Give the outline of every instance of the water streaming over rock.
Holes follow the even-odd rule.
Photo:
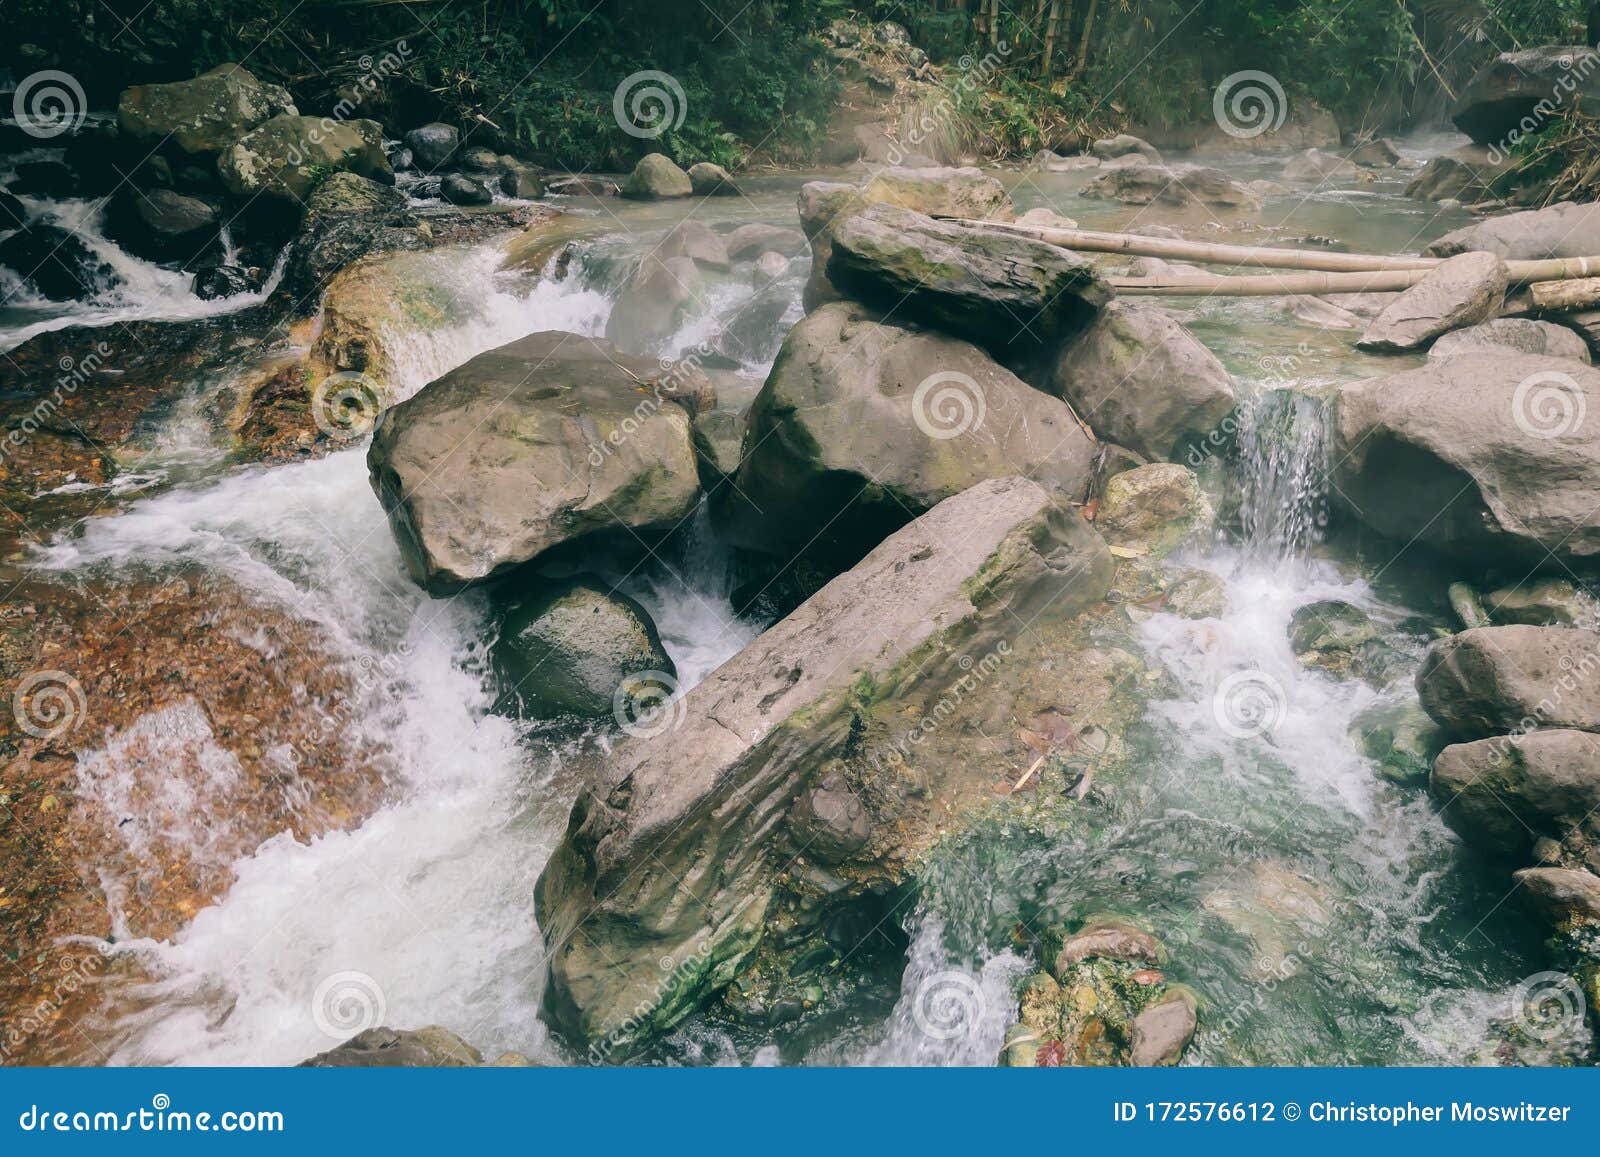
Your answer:
[[[1348,732],[1379,691],[1301,668],[1287,641],[1294,609],[1324,597],[1356,603],[1407,649],[1403,608],[1316,547],[1325,522],[1326,418],[1320,402],[1279,382],[1248,384],[1233,454],[1216,474],[1233,491],[1238,528],[1180,560],[1223,577],[1230,609],[1215,619],[1143,615],[1120,641],[1149,664],[1149,705],[1133,776],[1106,799],[1083,800],[1084,822],[1054,836],[1002,827],[941,850],[919,899],[896,911],[911,939],[904,969],[819,1026],[739,1033],[699,1017],[675,1034],[664,1055],[683,1063],[992,1064],[1022,976],[1040,965],[1029,937],[1111,911],[1146,921],[1173,953],[1169,971],[1205,999],[1194,1058],[1217,1063],[1429,1063],[1462,1058],[1483,1041],[1482,1020],[1532,964],[1511,945],[1527,940],[1420,796],[1379,781]],[[537,1019],[542,947],[532,914],[533,883],[568,818],[574,749],[492,713],[495,687],[484,655],[492,623],[480,595],[432,601],[407,581],[356,447],[312,463],[235,472],[137,503],[52,544],[35,562],[55,573],[198,564],[322,627],[338,659],[367,674],[342,722],[359,743],[387,753],[389,801],[360,826],[301,844],[285,832],[237,863],[233,888],[169,942],[120,942],[156,979],[109,1001],[101,1038],[117,1063],[293,1063],[348,1036],[350,1007],[367,1023],[444,1024],[485,1049],[563,1060]],[[541,328],[599,334],[632,262],[659,238],[660,220],[647,218],[634,234],[587,246],[564,277],[503,271],[494,245],[455,254],[439,278],[451,303],[448,325],[385,335],[398,397],[481,351]],[[734,653],[758,630],[728,607],[728,558],[708,533],[703,509],[672,548],[624,584],[653,614],[686,688]],[[716,282],[659,353],[698,349],[757,297],[728,280]],[[1236,366],[1264,327],[1252,304],[1211,309],[1196,326]],[[111,748],[84,761],[80,789],[111,811],[127,796],[126,770]],[[798,276],[753,353],[733,361],[757,381],[798,308]],[[1365,219],[1397,246],[1409,224],[1330,202],[1324,208],[1356,237]],[[759,202],[770,221],[792,224],[792,184]],[[177,715],[141,724],[163,736],[196,726]],[[176,821],[190,817],[180,793],[167,802]]]

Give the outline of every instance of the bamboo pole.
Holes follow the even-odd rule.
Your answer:
[[[1536,309],[1553,311],[1593,309],[1600,304],[1600,278],[1577,278],[1573,279],[1536,282],[1529,285],[1529,293],[1532,304]]]
[[[1089,0],[1078,48],[1078,55],[1070,77],[1075,80],[1083,71],[1086,66],[1094,21],[1099,0]]]
[[[1415,273],[1399,287],[1404,289],[1444,262],[1444,258],[1341,253],[1212,243],[1089,230],[1025,226],[1010,223],[951,217],[944,219],[967,227],[1025,235],[1066,250],[1150,257],[1211,264],[1334,273]],[[1600,256],[1506,261],[1512,282],[1518,284],[1600,277]],[[1124,279],[1131,286],[1171,286],[1201,284],[1206,275],[1194,278]]]
[[[1271,274],[1232,276],[1199,274],[1178,278],[1139,278],[1107,279],[1116,292],[1134,296],[1237,296],[1312,295],[1396,291],[1408,289],[1427,276],[1428,269],[1395,269],[1351,272],[1310,271],[1293,274]],[[1584,284],[1572,281],[1600,271],[1600,257],[1506,262],[1512,285],[1540,283],[1561,284]],[[1545,291],[1552,305],[1542,305],[1537,295],[1530,294],[1535,308],[1582,308],[1580,294],[1560,303],[1554,291]],[[1600,279],[1593,279],[1596,299],[1600,303]]]
[[[944,218],[956,224],[1029,236],[1064,249],[1207,263],[1274,268],[1352,272],[1431,269],[1442,261],[1436,258],[1350,254],[1199,242],[1122,233],[1028,226],[963,218]]]

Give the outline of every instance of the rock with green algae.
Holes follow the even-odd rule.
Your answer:
[[[598,579],[582,578],[538,585],[511,598],[492,652],[502,686],[502,704],[527,717],[550,717],[569,714],[601,718],[613,713],[617,695],[631,677],[655,676],[668,690],[676,671],[645,608]]]
[[[1171,984],[1160,969],[1167,955],[1157,940],[1141,928],[1118,918],[1097,918],[1063,941],[1050,970],[1030,976],[1021,989],[1019,1023],[1009,1027],[999,1063],[1007,1067],[1175,1065],[1195,1033],[1199,1001],[1184,986]]]
[[[1154,463],[1116,474],[1107,480],[1096,516],[1096,526],[1116,554],[1125,558],[1166,556],[1212,525],[1213,509],[1201,489],[1197,475],[1186,467],[1173,463]]]
[[[1446,743],[1443,732],[1414,699],[1404,700],[1382,700],[1361,711],[1350,725],[1349,734],[1366,756],[1378,763],[1379,774],[1393,782],[1407,787],[1426,787],[1434,759]]]
[[[712,674],[680,701],[681,720],[668,732],[620,745],[577,801],[565,838],[545,868],[536,894],[539,923],[552,945],[546,1015],[566,1038],[582,1046],[606,1038],[613,1010],[644,1008],[615,1046],[619,1056],[714,998],[769,948],[774,973],[792,944],[812,945],[823,913],[839,920],[910,885],[946,832],[974,824],[1012,799],[1009,788],[1037,758],[1013,719],[1049,704],[1094,705],[1043,740],[1066,747],[1103,712],[1108,732],[1130,726],[1143,707],[1129,683],[1127,659],[1080,671],[1084,645],[1077,617],[1102,604],[1113,566],[1104,545],[1076,512],[1059,506],[1041,486],[1022,479],[995,479],[972,487],[901,530]],[[656,962],[664,956],[691,959],[671,993],[662,993]],[[830,881],[809,917],[790,901],[812,879]],[[828,830],[827,864],[808,854],[820,826]],[[693,905],[682,904],[681,878],[704,880]],[[1017,616],[1033,624],[1026,638],[1013,636]]]
[[[1402,656],[1381,637],[1377,626],[1365,612],[1353,604],[1339,600],[1319,600],[1296,609],[1291,618],[1289,629],[1291,647],[1301,664],[1340,678],[1355,676],[1375,687],[1385,687],[1407,666]]]

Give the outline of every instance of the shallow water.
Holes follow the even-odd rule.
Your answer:
[[[1003,830],[944,849],[918,907],[900,914],[912,944],[904,966],[825,1021],[764,1034],[733,1033],[702,1017],[687,1023],[655,1056],[672,1063],[991,1064],[1013,1013],[1015,983],[1033,967],[1014,937],[1110,910],[1148,917],[1174,953],[1170,973],[1205,995],[1205,1012],[1192,1059],[1229,1064],[1437,1063],[1472,1058],[1518,980],[1539,966],[1520,949],[1538,940],[1500,900],[1504,886],[1471,862],[1420,794],[1382,782],[1347,734],[1351,722],[1379,693],[1302,670],[1288,649],[1287,624],[1296,606],[1332,596],[1364,606],[1414,658],[1422,648],[1395,587],[1319,546],[1324,448],[1308,396],[1332,382],[1396,365],[1352,353],[1349,336],[1306,328],[1258,301],[1213,301],[1193,313],[1193,327],[1237,375],[1246,403],[1239,464],[1215,465],[1237,516],[1189,561],[1225,578],[1231,609],[1217,620],[1153,616],[1137,626],[1136,643],[1165,680],[1138,739],[1143,761],[1131,796],[1082,836],[1053,841]],[[531,911],[534,880],[567,822],[574,746],[498,717],[484,651],[493,625],[479,595],[432,601],[407,581],[357,446],[308,464],[227,472],[92,521],[35,556],[40,570],[66,574],[198,563],[323,628],[342,657],[373,673],[346,724],[360,743],[390,754],[390,802],[357,828],[302,844],[283,834],[237,864],[233,890],[170,942],[119,942],[159,980],[109,1003],[100,1034],[116,1063],[294,1063],[369,1024],[445,1024],[492,1055],[508,1049],[553,1062],[566,1059],[539,1025],[540,939]],[[398,398],[479,352],[539,329],[600,333],[628,269],[682,216],[685,207],[582,200],[567,206],[591,226],[564,277],[551,265],[502,271],[503,244],[452,252],[428,274],[450,300],[448,325],[389,336]],[[709,537],[700,515],[661,558],[618,580],[652,612],[686,689],[755,636],[759,626],[732,615],[726,554]],[[1269,203],[1256,228],[1216,222],[1217,240],[1335,236],[1355,250],[1408,250],[1460,223],[1458,216],[1400,198],[1394,179],[1353,191],[1307,189]],[[1126,227],[1167,217],[1077,198],[1082,177],[1006,174],[1020,209],[1046,203],[1090,226]],[[758,296],[740,272],[714,277],[690,318],[655,354],[678,357],[739,322]],[[791,226],[801,174],[747,181],[746,196],[693,202],[687,212],[708,222],[762,220]],[[731,383],[756,388],[793,319],[807,266],[800,258],[780,285],[787,302],[764,346],[738,362]],[[112,749],[84,761],[79,787],[111,806],[126,787]],[[159,283],[137,301],[105,308],[165,308]],[[967,1017],[962,1033],[928,1030],[953,1011]]]

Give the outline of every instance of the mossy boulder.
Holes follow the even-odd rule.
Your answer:
[[[1066,500],[1081,501],[1092,473],[1095,447],[1066,404],[1027,385],[975,346],[940,333],[880,321],[859,306],[835,302],[808,315],[788,333],[767,381],[751,406],[737,487],[722,510],[730,533],[741,545],[791,556],[800,549],[849,564],[898,526],[980,481],[1024,472]]]
[[[663,154],[653,152],[640,160],[622,187],[621,193],[624,197],[647,200],[675,198],[688,196],[695,192],[690,175]]]
[[[1214,513],[1194,471],[1174,463],[1154,463],[1118,473],[1107,481],[1094,522],[1115,552],[1126,558],[1165,556],[1211,526]]]
[[[612,714],[618,693],[629,677],[658,672],[670,680],[676,671],[645,608],[598,579],[582,578],[544,585],[508,598],[493,653],[502,688],[502,706],[528,717],[576,716],[603,717]]]
[[[332,172],[342,170],[392,185],[394,174],[382,146],[382,129],[374,120],[333,121],[329,119],[280,114],[261,124],[228,147],[218,159],[218,170],[225,186],[236,196],[251,197],[258,194],[289,203],[299,210],[317,186]]]
[[[1366,612],[1352,604],[1338,600],[1321,600],[1299,607],[1292,614],[1289,629],[1290,644],[1296,656],[1304,665],[1341,675],[1355,672],[1363,657],[1378,638],[1378,629]]]
[[[241,65],[226,63],[188,81],[134,86],[122,92],[118,104],[118,130],[131,140],[150,146],[167,141],[184,153],[202,156],[217,155],[262,122],[279,115],[296,115],[298,111],[287,91],[280,86],[263,83]]]
[[[1365,756],[1377,762],[1379,774],[1392,782],[1409,787],[1427,786],[1434,759],[1445,743],[1444,734],[1416,701],[1379,701],[1361,712],[1351,724],[1350,734]]]

